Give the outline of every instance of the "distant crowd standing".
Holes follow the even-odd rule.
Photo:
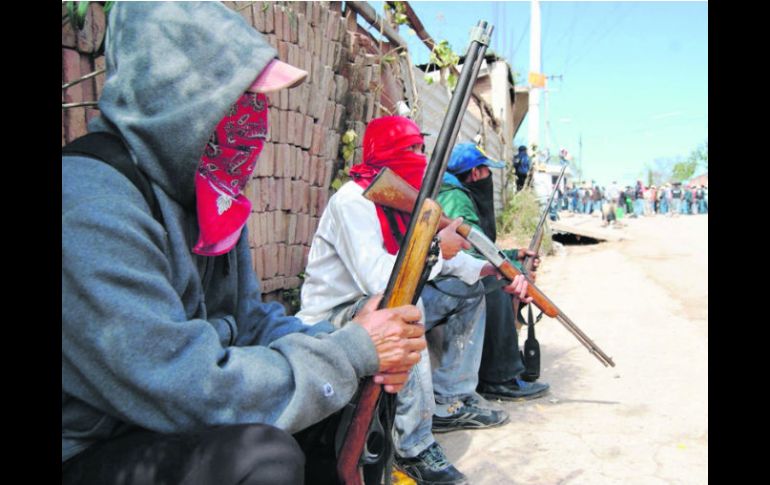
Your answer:
[[[659,187],[652,185],[645,187],[640,180],[636,185],[622,188],[615,181],[607,188],[598,185],[592,181],[591,183],[577,184],[569,182],[565,184],[564,190],[559,190],[551,208],[553,214],[555,209],[575,213],[592,214],[595,210],[602,214],[603,219],[609,222],[625,215],[633,218],[658,214],[672,216],[682,214],[708,214],[708,187],[704,185],[683,185],[679,183],[666,183]]]

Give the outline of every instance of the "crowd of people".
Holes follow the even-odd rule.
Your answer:
[[[708,213],[708,187],[704,185],[697,186],[678,183],[665,183],[659,187],[652,185],[646,187],[639,180],[636,185],[621,187],[615,182],[604,188],[592,182],[583,184],[566,183],[563,190],[558,191],[552,209],[567,211],[571,213],[586,214],[599,213],[604,218],[619,218],[625,215],[634,218],[659,214],[669,216],[703,214]]]
[[[524,276],[505,281],[495,266],[476,255],[457,229],[464,221],[496,240],[491,167],[500,166],[473,143],[461,143],[453,149],[438,198],[454,221],[436,234],[437,259],[415,304],[379,309],[379,302],[401,247],[411,214],[389,210],[366,199],[362,192],[386,166],[419,190],[427,162],[422,131],[412,119],[399,116],[376,118],[367,125],[363,141],[363,162],[352,168],[351,179],[330,198],[311,243],[299,314],[291,317],[279,303],[263,301],[249,243],[250,200],[243,194],[259,159],[268,129],[267,93],[300,85],[308,74],[276,59],[276,50],[240,16],[218,2],[117,2],[110,11],[105,52],[107,76],[99,103],[100,116],[89,123],[89,134],[62,152],[62,484],[264,484],[339,483],[336,466],[344,414],[364,379],[371,379],[396,399],[391,438],[395,466],[420,484],[463,484],[468,478],[451,463],[433,434],[508,425],[511,416],[490,398],[515,401],[543,397],[550,387],[536,378],[525,378],[512,307],[515,298],[524,306],[531,302]],[[524,247],[505,254],[520,269],[525,256],[535,257],[530,277],[534,278],[540,260]]]

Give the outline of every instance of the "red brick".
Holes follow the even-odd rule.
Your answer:
[[[318,193],[321,189],[317,187],[311,186],[309,188],[309,204],[308,211],[309,215],[314,216],[319,215],[321,211],[318,211]]]
[[[283,209],[290,210],[292,209],[292,200],[293,184],[291,178],[284,178],[283,181]]]
[[[256,30],[263,33],[267,33],[266,24],[266,17],[265,12],[262,7],[263,4],[252,5],[252,13],[254,21],[254,26]]]
[[[97,101],[101,96],[106,76],[106,72],[98,75],[94,78],[95,84],[96,94],[95,94]],[[106,62],[104,56],[100,56],[94,59],[94,70],[100,70],[105,69]]]
[[[284,270],[285,258],[285,245],[281,244],[276,244],[276,252],[275,256],[276,262],[276,276],[284,276],[285,274]]]
[[[325,131],[322,125],[316,123],[313,128],[312,139],[311,146],[309,151],[311,155],[320,155],[323,151],[325,143]]]
[[[312,10],[311,25],[315,26],[319,25],[319,19],[321,12],[321,6],[319,2],[310,2],[314,5],[312,5]]]
[[[312,143],[313,127],[314,125],[312,116],[304,116],[303,129],[303,133],[301,145],[306,150],[310,148]]]
[[[273,232],[274,232],[276,241],[285,242],[287,233],[286,212],[282,211],[274,211],[274,223]]]
[[[326,160],[326,168],[324,171],[324,178],[322,187],[328,189],[332,182],[332,176],[335,175],[331,172],[334,170],[334,160]]]
[[[266,210],[275,210],[277,202],[276,196],[275,179],[271,177],[263,179],[266,184],[267,203]]]
[[[283,29],[283,39],[286,41],[291,41],[292,37],[291,29],[290,14],[289,10],[284,9],[282,13]]]
[[[304,152],[300,147],[295,147],[295,167],[294,180],[301,180],[303,176],[304,168]]]
[[[264,32],[268,34],[274,34],[274,16],[273,12],[269,7],[267,10],[263,10],[263,4],[259,4],[259,10],[263,12],[264,16],[264,20],[265,28]]]
[[[77,39],[73,28],[72,23],[67,15],[66,20],[63,20],[62,31],[62,47],[76,48]],[[62,15],[63,19],[67,14],[66,4],[62,1]]]
[[[261,203],[262,211],[267,210],[270,206],[270,199],[269,180],[273,180],[266,178],[260,179],[260,184],[259,195]]]
[[[310,216],[306,214],[298,214],[297,233],[299,243],[305,244],[309,242],[309,230]]]
[[[105,17],[102,6],[91,2],[88,9],[83,27],[82,29],[76,32],[77,42],[77,49],[83,53],[94,53],[98,48],[103,38],[105,30]]]
[[[319,191],[318,198],[318,215],[322,214],[328,202],[329,192],[327,188],[323,188]]]
[[[345,106],[341,104],[335,104],[335,110],[334,119],[332,125],[332,129],[339,131],[342,131],[342,124],[343,118],[345,111]]]
[[[286,239],[288,243],[293,243],[291,244],[297,243],[297,214],[289,212],[287,219],[287,235]]]
[[[309,183],[314,186],[318,186],[317,179],[318,169],[321,163],[320,158],[311,154],[310,160]]]
[[[339,15],[333,12],[330,12],[327,19],[325,33],[326,38],[334,41],[338,40],[338,27]]]
[[[282,13],[283,8],[281,6],[274,4],[273,7],[273,11],[274,31],[279,40],[283,40],[283,20],[282,16],[283,12]]]
[[[307,46],[307,39],[308,27],[305,15],[304,13],[297,13],[297,44],[301,49],[305,49]]]
[[[312,242],[313,237],[318,227],[319,222],[320,218],[318,217],[311,217],[310,219],[308,232],[309,236],[309,238],[308,242]]]
[[[256,235],[255,226],[256,218],[257,214],[253,213],[247,218],[246,226],[248,231],[248,243],[249,247],[256,247]]]
[[[286,42],[282,40],[279,40],[278,45],[278,56],[280,60],[284,62],[288,62],[289,50],[289,43]]]
[[[300,213],[308,213],[309,201],[309,184],[300,180],[294,180],[293,193],[292,211]]]
[[[64,123],[65,139],[67,143],[86,133],[86,121],[84,108],[69,108],[64,111]],[[76,51],[66,48],[62,50],[63,83],[72,81],[81,77],[80,64],[80,54]],[[83,94],[82,83],[70,87],[63,91],[62,100],[65,103],[83,102]]]
[[[273,244],[269,244],[263,248],[264,262],[263,260],[265,275],[264,273],[264,278],[273,278],[277,273],[277,247]]]
[[[303,247],[299,245],[292,245],[291,248],[291,260],[290,275],[296,275],[302,272],[304,268],[303,263]]]
[[[262,251],[260,247],[256,247],[251,249],[253,269],[256,275],[257,279],[261,278],[264,272],[263,268],[262,259]]]
[[[255,170],[258,176],[267,177],[274,175],[274,144],[270,142],[265,142],[262,151],[259,156],[257,165]]]
[[[253,9],[253,4],[246,5],[242,4],[236,6],[234,10],[240,14],[246,21],[249,25],[253,27],[255,25]]]
[[[289,143],[289,124],[288,120],[289,116],[289,112],[282,110],[280,113],[280,137],[281,143]],[[288,98],[286,103],[288,106]],[[283,89],[284,93],[287,92]]]
[[[308,246],[304,246],[303,249],[303,268],[306,268],[307,266],[310,249],[310,247]]]
[[[310,155],[306,150],[302,150],[301,154],[302,160],[302,167],[301,176],[302,180],[309,183],[310,181]]]

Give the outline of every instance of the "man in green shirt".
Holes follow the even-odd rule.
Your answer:
[[[520,354],[511,297],[501,289],[495,276],[482,279],[486,289],[486,328],[479,377],[478,392],[486,397],[513,400],[537,398],[545,394],[549,388],[549,384],[523,381],[520,377],[525,368]],[[503,164],[489,159],[480,148],[472,143],[461,143],[454,148],[439,193],[438,200],[445,214],[452,218],[463,217],[464,222],[472,225],[483,232],[492,241],[496,241],[496,230],[494,210],[493,185],[490,168],[502,168]],[[506,257],[521,269],[521,261],[528,254],[534,256],[533,252],[523,249],[505,250]],[[471,249],[471,253],[478,258],[482,256]]]

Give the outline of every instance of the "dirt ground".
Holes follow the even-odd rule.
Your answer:
[[[623,220],[625,227],[613,230],[629,239],[592,245],[568,246],[557,255],[543,258],[537,284],[616,364],[616,368],[604,367],[556,320],[544,317],[536,328],[542,354],[541,380],[552,385],[549,394],[537,400],[520,402],[496,402],[511,414],[511,421],[502,427],[486,430],[452,432],[436,436],[452,462],[468,476],[473,485],[499,484],[708,484],[708,217],[703,215],[673,217],[657,216]],[[600,220],[596,217],[589,224],[599,228]],[[519,337],[522,345],[526,336],[526,328]],[[569,222],[570,214],[563,214],[563,222]],[[576,221],[590,216],[574,216]]]

